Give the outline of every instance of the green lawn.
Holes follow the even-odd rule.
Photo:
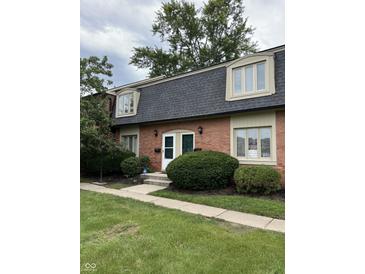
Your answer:
[[[240,195],[233,195],[211,194],[190,194],[182,192],[174,191],[168,189],[164,189],[156,192],[151,193],[151,195],[168,198],[191,202],[201,204],[233,210],[243,212],[249,213],[281,219],[285,219],[285,202],[281,200],[277,200],[266,198],[257,198],[248,196]]]
[[[284,273],[284,234],[240,226],[178,211],[159,207],[149,204],[105,194],[81,191],[81,271],[86,271],[85,263],[95,264],[96,273],[197,273]]]
[[[96,179],[84,177],[80,177],[80,182],[83,183],[91,183],[97,181]]]
[[[116,189],[119,189],[132,186],[135,184],[120,183],[118,182],[114,183],[109,183],[105,185],[104,186],[104,187]]]

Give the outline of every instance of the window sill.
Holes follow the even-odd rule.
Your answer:
[[[260,97],[269,96],[274,94],[274,92],[266,91],[262,92],[257,92],[250,94],[242,95],[238,96],[234,96],[226,98],[226,101],[230,101],[241,100],[252,98]]]
[[[274,166],[277,165],[277,161],[276,161],[269,159],[251,159],[241,158],[235,157],[239,160],[239,164],[256,165],[270,165]]]
[[[135,113],[128,113],[130,114],[116,115],[116,118],[120,118],[125,117],[134,116],[137,114]]]

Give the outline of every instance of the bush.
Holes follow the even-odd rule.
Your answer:
[[[147,156],[144,156],[140,157],[140,163],[143,171],[144,168],[146,168],[148,173],[153,172],[153,168],[151,166],[150,162],[150,158]]]
[[[134,177],[137,175],[142,173],[143,169],[140,159],[137,157],[129,157],[121,162],[120,166],[123,173],[129,177]]]
[[[234,179],[236,186],[237,192],[239,193],[262,194],[266,195],[281,189],[280,178],[280,174],[276,170],[271,167],[263,166],[251,166],[247,167],[241,167],[235,171],[234,175]]]
[[[103,167],[103,174],[107,175],[114,174],[121,174],[120,163],[127,158],[135,156],[133,152],[123,150],[121,147],[116,146],[113,150],[104,157],[102,165]],[[98,175],[100,171],[100,159],[88,153],[81,150],[80,161],[81,171],[86,174],[93,175]]]
[[[174,182],[174,186],[181,189],[202,190],[221,188],[226,187],[233,175],[235,170],[239,165],[238,160],[224,153],[212,151],[197,151],[183,154],[175,159],[167,166],[166,171],[169,178]]]

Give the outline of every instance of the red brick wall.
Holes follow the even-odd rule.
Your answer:
[[[283,110],[281,111],[277,111],[276,114],[276,132],[277,152],[277,170],[281,173],[282,177],[282,182],[284,185],[285,181],[285,111]]]
[[[140,125],[139,146],[139,152],[140,156],[146,156],[150,157],[152,166],[156,170],[161,170],[161,162],[162,152],[158,153],[153,152],[155,148],[162,148],[162,134],[169,131],[180,129],[189,130],[195,132],[195,147],[205,150],[212,150],[219,151],[230,154],[230,117],[226,117],[222,118],[206,119],[202,120],[188,121],[165,123],[149,125]],[[285,110],[276,111],[276,128],[277,162],[276,169],[282,174],[282,182],[284,185],[285,179]],[[120,141],[120,129],[116,129],[115,134],[116,141]],[[199,134],[198,129],[200,125],[203,129],[203,134]],[[154,130],[157,129],[158,133],[157,137],[154,136]]]
[[[224,118],[206,119],[202,120],[177,122],[140,126],[140,138],[139,143],[140,151],[140,157],[145,155],[150,157],[152,166],[156,170],[161,170],[161,161],[162,153],[154,153],[155,148],[162,148],[162,134],[169,131],[179,129],[189,130],[195,132],[195,147],[204,150],[212,150],[224,152],[228,154],[230,153],[230,120],[229,116]],[[203,133],[199,135],[198,128],[200,125],[203,129]],[[158,133],[157,137],[154,136],[154,130],[157,129]]]

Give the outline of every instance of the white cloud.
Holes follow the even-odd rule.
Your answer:
[[[256,28],[253,37],[254,41],[258,41],[260,49],[264,50],[264,49],[281,45],[285,43],[285,4],[284,0],[245,0],[245,16],[249,16],[248,23]]]
[[[82,47],[90,51],[102,51],[106,53],[111,53],[121,58],[126,59],[130,57],[133,47],[137,47],[141,45],[140,42],[141,38],[137,33],[133,33],[117,27],[111,26],[106,26],[102,29],[98,30],[90,30],[82,26],[81,25],[80,31],[80,35],[81,47]]]
[[[136,75],[136,77],[145,78],[148,70],[136,70],[133,66],[128,65],[129,59],[132,54],[133,47],[142,46],[141,42],[142,38],[139,34],[135,33],[119,28],[112,26],[106,26],[102,29],[96,30],[91,30],[81,26],[80,29],[80,36],[81,48],[82,48],[90,52],[94,52],[99,53],[96,55],[105,55],[109,56],[112,55],[120,59],[121,59],[122,63],[129,67],[128,71]]]

